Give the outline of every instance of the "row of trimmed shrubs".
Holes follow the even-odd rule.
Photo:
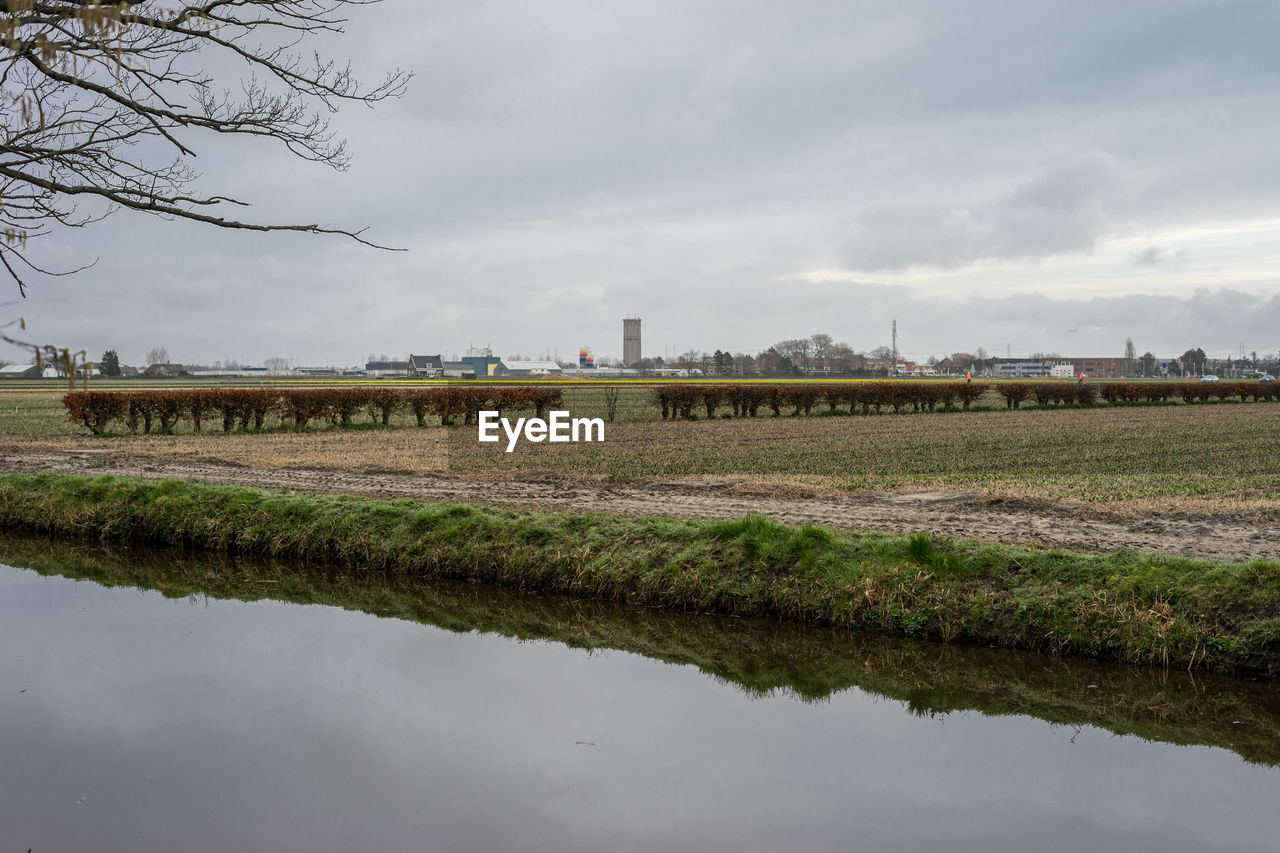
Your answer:
[[[657,387],[651,393],[651,403],[661,410],[663,418],[692,418],[696,410],[711,418],[722,407],[731,408],[735,417],[756,417],[763,409],[778,417],[785,412],[808,415],[825,403],[830,412],[844,407],[851,412],[931,412],[959,405],[966,410],[992,386],[985,383],[881,381],[844,385],[825,384],[803,385],[711,385],[675,384]],[[1010,410],[1030,400],[1040,405],[1092,405],[1100,399],[1109,403],[1181,400],[1187,403],[1238,398],[1255,401],[1280,399],[1280,383],[1243,382],[1187,383],[1183,382],[1080,384],[1072,382],[1007,382],[993,386]]]
[[[1205,402],[1212,399],[1223,400],[1239,397],[1242,402],[1248,400],[1259,401],[1280,399],[1280,390],[1275,382],[1240,381],[1212,383],[1163,382],[1137,383],[1115,382],[1098,385],[1044,382],[1037,383],[1015,382],[998,384],[995,389],[1005,398],[1007,408],[1019,408],[1022,402],[1030,400],[1041,406],[1060,404],[1092,404],[1100,400],[1109,403],[1160,402],[1181,399],[1184,403]]]
[[[270,389],[220,388],[118,392],[71,392],[62,398],[70,420],[84,425],[96,435],[104,434],[115,421],[125,425],[131,433],[171,432],[179,421],[189,421],[198,433],[208,421],[220,424],[222,431],[264,429],[268,416],[273,414],[300,431],[313,422],[327,421],[336,426],[351,426],[354,417],[363,411],[370,421],[386,425],[397,412],[413,412],[419,426],[427,426],[426,417],[438,417],[444,426],[461,417],[466,425],[475,421],[480,410],[514,411],[533,410],[540,419],[550,407],[563,405],[562,389],[552,387],[507,386],[498,388],[447,386],[411,389],[379,388],[308,388]]]
[[[1113,383],[1102,386],[1100,396],[1108,402],[1161,401],[1180,398],[1184,403],[1205,402],[1211,399],[1224,400],[1239,397],[1242,402],[1247,400],[1260,401],[1280,400],[1280,390],[1276,382],[1236,381],[1237,382],[1195,383],[1164,382],[1139,384]]]
[[[796,415],[808,415],[824,402],[832,412],[843,405],[854,411],[860,406],[863,413],[880,412],[887,408],[899,412],[909,407],[913,411],[932,411],[959,403],[966,409],[986,391],[989,385],[982,383],[897,382],[885,381],[845,385],[817,384],[758,385],[754,384],[710,385],[677,384],[657,387],[652,392],[650,401],[661,409],[663,418],[692,417],[695,409],[705,410],[707,417],[714,417],[716,410],[723,406],[731,408],[735,417],[757,416],[762,408],[777,416],[789,409]]]

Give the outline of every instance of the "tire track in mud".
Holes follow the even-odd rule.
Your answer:
[[[412,498],[427,501],[479,503],[549,510],[631,516],[656,515],[684,518],[735,518],[754,512],[788,524],[812,523],[836,528],[897,533],[920,532],[1015,545],[1058,547],[1079,551],[1129,550],[1233,561],[1280,558],[1280,530],[1270,521],[1237,516],[1198,517],[1173,515],[1133,519],[1114,518],[1082,508],[1049,503],[993,500],[960,493],[905,494],[881,492],[803,497],[764,493],[758,484],[743,494],[744,478],[595,482],[548,476],[508,480],[473,480],[392,472],[361,472],[306,468],[261,469],[220,462],[142,459],[101,451],[56,451],[0,453],[0,471],[32,473],[45,472],[151,478],[175,478],[276,490]]]

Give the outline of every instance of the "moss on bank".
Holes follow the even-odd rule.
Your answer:
[[[846,533],[813,526],[788,527],[757,516],[730,521],[619,518],[324,495],[299,495],[167,480],[162,482],[53,475],[1,475],[0,527],[106,540],[135,541],[301,559],[361,571],[488,581],[510,586],[698,611],[768,617],[1175,667],[1280,673],[1280,565],[1266,561],[1232,564],[1132,553],[1091,554],[1019,549],[929,537]]]

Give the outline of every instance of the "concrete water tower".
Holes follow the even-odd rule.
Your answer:
[[[623,360],[624,366],[629,367],[633,366],[641,360],[641,318],[623,318]]]

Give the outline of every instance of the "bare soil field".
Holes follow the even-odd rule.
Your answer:
[[[572,479],[550,474],[491,481],[445,474],[378,473],[326,468],[259,468],[221,461],[191,461],[135,456],[103,450],[9,451],[0,456],[0,470],[15,472],[49,472],[153,478],[177,478],[269,489],[324,493],[348,493],[438,501],[513,505],[549,510],[628,516],[659,515],[678,517],[731,518],[756,513],[790,524],[814,523],[837,528],[894,532],[926,532],[956,538],[1087,551],[1129,550],[1225,560],[1280,559],[1280,511],[1274,505],[1222,510],[1209,515],[1170,512],[1142,518],[1083,504],[1002,498],[958,492],[866,492],[854,495],[800,484],[772,483],[740,477],[689,479],[643,478],[631,481]]]
[[[907,414],[740,418],[691,421],[623,420],[608,424],[602,444],[520,444],[514,453],[478,441],[475,427],[393,425],[250,432],[93,436],[68,421],[55,391],[0,392],[0,470],[186,478],[275,489],[401,496],[432,500],[512,504],[576,512],[723,518],[758,512],[781,521],[893,532],[919,531],[1012,544],[1034,543],[1080,550],[1132,550],[1224,559],[1280,558],[1280,405],[1248,403]]]

